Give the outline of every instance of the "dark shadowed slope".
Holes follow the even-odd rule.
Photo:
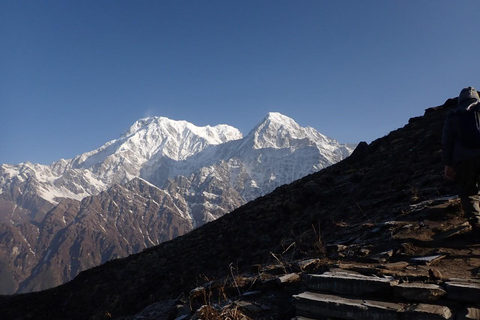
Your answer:
[[[134,314],[153,302],[177,298],[181,293],[191,291],[203,278],[215,279],[228,274],[232,263],[240,270],[249,270],[253,264],[266,264],[273,258],[271,253],[280,254],[288,247],[295,248],[291,258],[314,257],[320,255],[316,247],[319,232],[325,244],[360,244],[372,255],[390,248],[399,253],[408,241],[414,246],[431,236],[437,230],[417,228],[415,233],[400,236],[404,226],[386,222],[394,220],[409,220],[414,224],[431,218],[424,212],[411,210],[416,205],[420,207],[426,202],[454,195],[455,188],[443,180],[442,173],[440,136],[445,115],[457,103],[453,98],[440,107],[428,109],[424,116],[411,119],[407,125],[367,145],[361,144],[350,158],[328,168],[285,186],[185,235],[124,259],[114,260],[81,273],[72,281],[59,287],[38,293],[0,297],[1,319],[100,319]]]

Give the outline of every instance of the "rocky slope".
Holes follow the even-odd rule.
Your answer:
[[[50,288],[70,280],[82,271],[113,258],[124,257],[188,232],[195,228],[220,217],[247,202],[265,194],[276,188],[341,160],[351,153],[352,146],[341,144],[324,136],[312,128],[303,128],[291,119],[278,113],[269,113],[244,139],[237,129],[225,125],[198,127],[184,121],[176,121],[159,117],[146,118],[138,121],[118,139],[109,142],[100,148],[69,160],[61,160],[49,166],[27,163],[16,165],[1,165],[0,170],[0,284],[0,293],[26,292]]]
[[[165,319],[182,314],[187,318],[212,318],[220,315],[224,301],[237,301],[230,309],[229,317],[289,319],[296,315],[292,303],[292,294],[299,294],[303,288],[301,282],[287,288],[270,281],[268,275],[296,272],[300,274],[306,269],[294,261],[314,260],[309,272],[322,272],[334,266],[347,265],[355,269],[390,271],[404,281],[419,279],[426,281],[447,278],[479,279],[480,250],[478,239],[454,235],[468,231],[453,185],[443,180],[442,173],[440,136],[446,113],[457,104],[455,100],[448,100],[445,105],[427,110],[424,116],[411,119],[407,125],[368,145],[362,143],[350,157],[321,171],[284,186],[182,236],[126,258],[114,260],[81,273],[72,282],[44,292],[0,297],[0,308],[4,319],[133,319],[148,318],[148,310],[159,310],[164,306],[168,312],[156,319]],[[413,258],[438,254],[444,257],[433,266],[415,264]],[[408,261],[408,267],[393,269],[391,262]],[[174,307],[183,300],[186,305],[186,312]],[[247,296],[238,294],[257,291],[256,295]],[[143,309],[152,304],[151,308],[140,314]],[[202,303],[205,307],[194,313]],[[239,298],[250,302],[241,304]],[[203,283],[202,290],[194,289]],[[218,295],[212,294],[214,286]]]

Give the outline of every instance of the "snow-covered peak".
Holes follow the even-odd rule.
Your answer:
[[[100,163],[111,163],[114,158],[118,158],[116,162],[120,161],[137,171],[141,166],[153,157],[167,157],[173,160],[183,160],[201,151],[209,145],[217,145],[225,142],[243,138],[239,130],[233,127],[226,125],[209,126],[199,127],[186,121],[181,121],[173,120],[163,117],[148,117],[136,121],[119,139],[108,142],[103,146],[96,150],[82,155],[75,161],[77,165],[83,168],[88,168],[96,166]]]
[[[0,166],[0,194],[15,184],[33,190],[41,197],[54,204],[58,198],[71,198],[79,200],[107,189],[115,183],[124,183],[140,177],[161,187],[166,179],[178,175],[188,176],[195,170],[205,167],[210,167],[219,161],[226,163],[249,163],[245,168],[246,172],[256,179],[272,172],[285,171],[278,163],[284,161],[289,154],[299,163],[306,163],[301,154],[316,161],[310,169],[301,171],[306,174],[341,160],[351,153],[351,149],[323,135],[311,127],[302,127],[292,119],[277,112],[271,112],[243,139],[239,130],[228,125],[205,126],[200,127],[185,121],[177,121],[162,117],[149,117],[138,120],[119,138],[106,143],[98,149],[83,154],[69,160],[61,159],[50,166],[35,165],[28,162],[12,166],[4,165]],[[258,161],[265,164],[261,167],[257,166]]]
[[[277,148],[286,148],[296,146],[299,139],[300,140],[308,139],[310,135],[310,128],[303,128],[291,118],[277,112],[269,112],[267,115],[260,124],[259,124],[251,131],[247,137],[247,140],[253,141],[253,146],[256,149],[271,148],[279,149]],[[305,145],[305,141],[302,141],[302,145]]]
[[[296,127],[300,127],[293,119],[278,112],[269,112],[262,122],[263,123],[267,122],[274,123],[287,126]]]
[[[210,144],[220,144],[232,140],[241,139],[242,135],[239,130],[231,126],[222,124],[214,126],[213,127],[209,125],[203,127],[199,127],[193,124],[183,120],[174,120],[164,117],[148,117],[136,121],[122,137],[128,138],[142,131],[153,134],[158,134],[162,136],[166,134],[172,134],[177,137],[180,134],[194,134],[206,140]]]

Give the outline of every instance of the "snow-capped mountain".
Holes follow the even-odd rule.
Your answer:
[[[208,146],[221,144],[233,140],[242,138],[241,132],[230,126],[225,125],[198,127],[185,121],[176,121],[161,117],[152,117],[138,120],[119,139],[113,140],[93,151],[85,153],[70,160],[60,160],[49,166],[27,163],[13,166],[9,165],[2,165],[2,180],[0,180],[0,193],[8,182],[17,176],[21,180],[35,179],[38,183],[38,195],[51,203],[56,204],[60,198],[70,198],[80,200],[87,196],[97,194],[115,183],[125,183],[136,177],[140,176],[140,170],[147,161],[154,159],[166,158],[177,161],[183,160],[201,151]]]
[[[199,127],[184,121],[176,121],[161,117],[149,117],[135,122],[123,135],[95,150],[68,160],[61,159],[49,166],[29,163],[0,166],[0,279],[12,279],[0,287],[0,294],[48,288],[70,279],[83,269],[105,262],[113,257],[128,255],[182,234],[219,217],[283,184],[288,183],[342,160],[353,151],[353,145],[342,144],[323,135],[313,128],[300,126],[294,120],[279,113],[270,113],[243,138],[239,130],[227,125]]]

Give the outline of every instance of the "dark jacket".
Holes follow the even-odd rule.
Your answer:
[[[442,156],[444,165],[455,166],[459,162],[466,159],[476,157],[480,157],[480,148],[469,148],[464,145],[461,140],[459,136],[459,132],[460,128],[458,113],[461,112],[465,112],[465,111],[458,109],[452,111],[447,115],[443,130],[442,139],[442,147],[443,151]]]

